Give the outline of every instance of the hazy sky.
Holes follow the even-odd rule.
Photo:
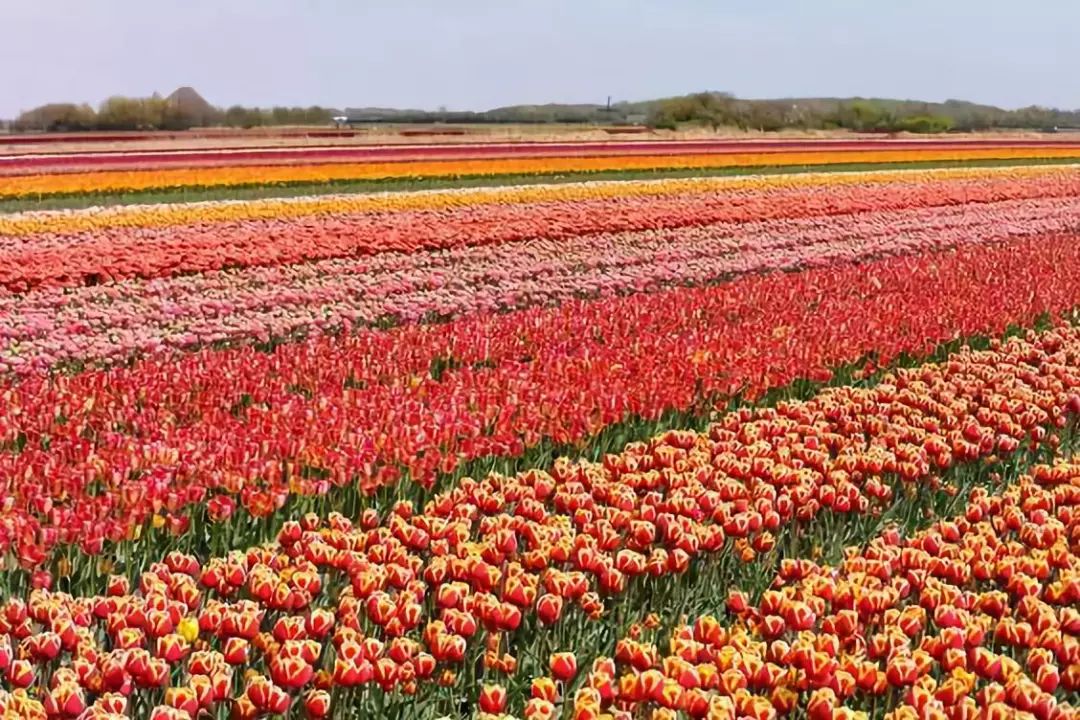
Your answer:
[[[190,84],[213,104],[365,106],[478,109],[516,103],[603,102],[605,98],[640,99],[707,89],[730,91],[741,97],[864,95],[935,100],[961,98],[1013,107],[1036,104],[1080,109],[1080,3],[1075,0],[75,0],[0,0],[0,118],[48,101],[98,102],[111,94],[146,95]]]

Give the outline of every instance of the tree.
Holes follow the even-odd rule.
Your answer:
[[[164,101],[159,98],[133,98],[121,96],[114,96],[103,102],[98,110],[98,127],[107,130],[122,130],[155,129],[161,126],[165,107]]]
[[[883,127],[891,124],[890,119],[885,111],[872,101],[857,100],[841,107],[839,114],[839,126],[854,130],[863,132],[883,129]]]
[[[651,127],[675,127],[680,123],[695,123],[707,125],[714,130],[722,126],[738,124],[734,97],[728,93],[702,92],[690,95],[662,100],[655,106],[647,121]]]
[[[56,103],[44,105],[21,114],[11,125],[14,130],[23,131],[32,130],[57,132],[62,131],[78,131],[94,129],[97,123],[96,113],[89,105],[78,105],[70,103]]]
[[[249,128],[263,125],[268,123],[269,118],[264,115],[264,112],[257,109],[234,105],[227,109],[224,114],[223,120],[226,125],[233,127]]]
[[[764,132],[775,131],[786,127],[790,127],[793,123],[789,121],[788,115],[790,108],[787,103],[780,101],[748,101],[738,109],[736,116],[736,124],[742,129],[747,130],[751,129]]]
[[[926,134],[947,132],[953,128],[954,122],[951,117],[936,115],[918,115],[904,118],[896,122],[893,129],[906,132]]]

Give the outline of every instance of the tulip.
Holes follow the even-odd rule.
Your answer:
[[[556,595],[545,594],[541,596],[537,603],[536,612],[541,622],[546,625],[551,625],[557,622],[561,617],[563,609],[563,599]]]
[[[748,601],[745,595],[737,590],[729,590],[728,595],[728,612],[739,615],[745,612],[748,605]]]
[[[558,700],[558,691],[554,680],[547,677],[540,677],[533,680],[531,684],[531,697],[541,699],[553,703]]]
[[[374,675],[374,668],[370,662],[366,660],[355,661],[338,658],[335,662],[333,673],[333,683],[345,687],[354,687],[370,681]]]
[[[577,660],[575,654],[571,652],[559,652],[551,655],[549,662],[550,672],[555,679],[564,683],[568,683],[577,673]]]
[[[198,711],[200,705],[197,699],[196,693],[189,687],[168,687],[165,692],[165,704],[171,707],[181,711],[190,717],[194,717]]]
[[[1054,693],[1057,689],[1061,681],[1060,673],[1057,668],[1051,664],[1043,664],[1035,672],[1035,681],[1043,692],[1048,693]]]
[[[275,714],[282,714],[290,707],[290,696],[266,678],[257,677],[247,686],[246,695],[258,710]]]
[[[136,681],[143,687],[160,687],[164,685],[168,679],[170,668],[166,661],[159,658],[152,658],[147,661],[144,669],[137,674]]]
[[[305,686],[312,678],[314,674],[314,668],[304,659],[296,657],[285,657],[280,655],[270,662],[270,676],[275,684],[286,689],[293,690]]]
[[[502,712],[505,708],[507,699],[506,690],[500,685],[490,685],[486,684],[481,687],[478,703],[480,709],[484,712],[493,714]]]
[[[33,667],[28,660],[20,659],[12,661],[6,672],[6,679],[13,687],[20,688],[26,688],[33,684],[35,680],[35,675]]]
[[[156,646],[155,655],[169,663],[175,663],[185,657],[189,651],[188,641],[179,634],[169,634],[157,638]]]
[[[233,703],[230,713],[231,720],[251,720],[257,717],[260,711],[253,703],[248,696],[243,695]]]
[[[247,662],[247,653],[248,643],[245,639],[236,637],[227,638],[221,647],[221,653],[225,655],[225,661],[231,665],[242,665]]]
[[[324,690],[310,690],[304,697],[304,709],[308,717],[315,719],[327,717],[331,709],[331,697],[329,693]]]
[[[545,699],[533,697],[526,703],[523,716],[527,720],[548,720],[554,716],[555,712],[555,707],[552,702]]]
[[[53,716],[77,717],[88,707],[82,690],[76,683],[68,683],[61,683],[44,696],[43,704],[46,712]]]
[[[334,620],[334,616],[333,612],[325,609],[316,609],[311,612],[306,621],[306,631],[313,637],[319,639],[323,638],[332,631]]]

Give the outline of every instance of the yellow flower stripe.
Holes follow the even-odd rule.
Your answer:
[[[957,180],[984,178],[990,176],[1023,178],[1076,173],[1080,165],[1057,166],[1017,166],[997,168],[948,168],[917,170],[886,170],[849,173],[814,173],[791,175],[764,175],[570,183],[369,194],[350,194],[261,199],[246,201],[212,201],[170,204],[115,206],[103,209],[69,210],[18,213],[0,216],[0,235],[21,236],[43,233],[69,233],[100,230],[113,227],[162,227],[200,222],[239,222],[264,219],[289,219],[332,214],[434,210],[473,205],[566,202],[622,197],[655,197],[723,191],[733,192],[829,185],[881,184],[900,181],[921,182],[950,179]]]
[[[22,197],[38,195],[196,187],[219,187],[250,184],[307,183],[352,180],[396,179],[625,170],[692,169],[797,165],[862,164],[920,161],[948,161],[993,159],[1080,158],[1080,147],[1056,148],[1006,148],[965,148],[938,150],[800,151],[790,152],[591,157],[524,158],[366,163],[343,163],[289,166],[180,168],[136,171],[116,171],[7,177],[0,179],[0,197]]]

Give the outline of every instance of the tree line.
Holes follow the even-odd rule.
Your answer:
[[[72,132],[98,130],[110,131],[127,130],[185,130],[195,127],[246,127],[293,125],[327,125],[339,111],[318,106],[257,108],[237,105],[224,109],[216,108],[203,102],[190,103],[174,102],[157,94],[148,98],[136,98],[117,96],[107,99],[96,109],[87,104],[55,103],[44,105],[22,113],[10,125],[10,129],[17,132],[35,131]]]
[[[111,97],[95,109],[86,104],[56,103],[42,106],[21,114],[11,125],[13,131],[167,130],[220,126],[244,128],[287,125],[326,125],[342,114],[357,124],[397,123],[402,124],[446,123],[451,124],[505,123],[523,124],[546,123],[552,124],[643,125],[659,129],[673,129],[693,125],[717,128],[730,127],[757,131],[843,129],[859,132],[895,132],[934,133],[987,130],[992,128],[1042,130],[1080,127],[1080,111],[1066,111],[1035,106],[1013,110],[955,100],[937,103],[875,99],[815,99],[753,100],[737,98],[727,93],[709,92],[642,102],[624,102],[611,105],[569,105],[557,104],[506,107],[480,112],[403,110],[374,108],[340,110],[318,106],[258,108],[236,105],[223,109],[213,107],[192,91],[186,96],[137,98]]]
[[[736,127],[746,130],[774,131],[788,128],[810,130],[845,129],[861,132],[893,132],[934,133],[1004,129],[1050,130],[1062,128],[1080,128],[1080,111],[1066,111],[1036,106],[1012,110],[954,100],[940,103],[863,99],[742,100],[725,93],[707,92],[656,101],[649,109],[646,123],[652,127],[672,129],[690,123],[718,127]]]
[[[717,129],[724,127],[763,131],[790,129],[813,130],[846,129],[858,132],[881,132],[942,133],[952,131],[979,131],[993,128],[1040,130],[1059,128],[1080,128],[1080,111],[1066,111],[1035,106],[1013,110],[955,100],[939,103],[899,100],[853,98],[765,99],[741,99],[724,92],[701,92],[688,95],[640,102],[621,102],[608,105],[577,105],[555,104],[505,107],[482,112],[437,112],[372,108],[345,111],[351,120],[368,123],[563,123],[609,125],[635,124],[660,129],[675,129],[695,125]]]

